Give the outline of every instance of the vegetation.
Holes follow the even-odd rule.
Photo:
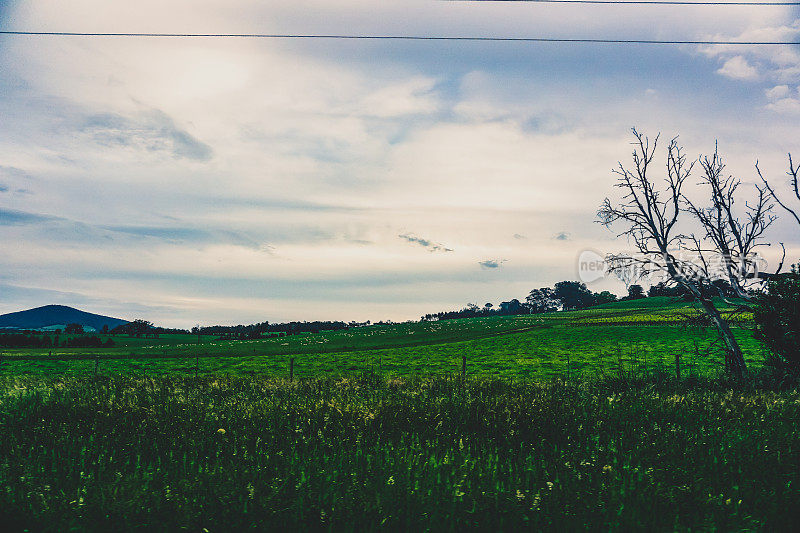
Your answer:
[[[725,355],[700,311],[678,297],[634,298],[581,310],[357,327],[250,340],[228,340],[212,335],[105,335],[115,346],[72,348],[90,335],[61,335],[56,347],[3,348],[0,371],[0,520],[7,530],[235,530],[522,529],[663,530],[748,529],[791,530],[800,514],[793,504],[800,496],[800,443],[795,436],[800,394],[765,375],[729,383],[719,375]],[[735,303],[713,302],[730,322],[751,371],[769,357],[752,333],[752,317],[737,311]]]
[[[370,370],[387,376],[458,373],[466,355],[468,374],[523,379],[547,379],[559,376],[592,377],[625,369],[674,369],[676,355],[685,373],[715,376],[724,356],[714,343],[715,331],[698,323],[687,327],[686,320],[703,316],[691,304],[662,297],[617,302],[579,311],[530,315],[504,316],[362,327],[345,330],[250,340],[220,340],[215,336],[163,335],[156,338],[114,336],[113,348],[5,349],[0,374],[46,374],[67,372],[134,373],[159,374],[253,373],[286,377],[290,359],[295,358],[295,374],[302,377],[345,376]],[[750,332],[751,327],[746,321],[733,329],[748,361],[758,367],[766,354]],[[733,307],[721,301],[716,303],[729,318],[748,319],[747,315],[737,314]]]
[[[5,348],[57,348],[61,347],[66,348],[110,348],[114,346],[114,342],[111,338],[107,338],[105,342],[99,337],[92,335],[76,335],[76,334],[64,336],[63,340],[59,340],[59,335],[38,335],[34,332],[25,332],[23,333],[0,334],[0,347]]]
[[[767,361],[770,365],[796,376],[800,373],[800,273],[796,266],[790,274],[778,277],[769,282],[767,292],[759,296],[754,315],[757,331],[757,336],[769,349],[772,356]]]
[[[676,382],[670,379],[632,380],[624,376],[580,385],[560,382],[534,384],[493,380],[462,381],[447,378],[383,379],[367,375],[343,380],[324,379],[295,382],[257,378],[6,378],[0,386],[0,520],[8,530],[178,530],[315,529],[356,530],[430,528],[459,531],[467,528],[588,530],[792,530],[799,515],[795,503],[800,497],[800,443],[794,434],[800,409],[798,392],[777,392],[752,386],[733,390],[705,380]]]

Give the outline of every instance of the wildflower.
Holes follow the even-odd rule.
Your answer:
[[[612,471],[612,467],[609,465],[605,465],[602,470],[604,474],[611,473]]]
[[[220,435],[224,435],[226,432],[227,431],[223,428],[219,428],[217,431],[218,434]]]
[[[546,483],[548,489],[551,490],[553,489],[555,483],[548,481]]]
[[[518,488],[516,491],[516,495],[517,499],[521,501],[521,500],[525,499],[525,494],[521,491]]]
[[[541,495],[538,491],[533,497],[531,509],[534,510],[539,510],[541,499]]]
[[[387,485],[393,485],[395,484],[395,480],[394,480],[393,476],[390,476],[387,481]]]

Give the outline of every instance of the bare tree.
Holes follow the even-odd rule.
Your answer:
[[[748,280],[760,282],[754,249],[763,245],[761,238],[774,219],[770,212],[772,207],[765,189],[757,188],[757,202],[745,205],[745,212],[738,217],[734,209],[736,192],[741,182],[723,174],[724,167],[717,153],[699,160],[703,173],[702,183],[710,188],[710,207],[696,207],[683,191],[697,161],[688,161],[676,138],[667,145],[666,175],[659,183],[650,176],[658,142],[658,136],[652,141],[634,129],[633,167],[628,169],[621,162],[613,172],[618,176],[616,186],[624,192],[618,204],[606,198],[598,212],[599,221],[607,227],[619,223],[628,227],[619,235],[629,237],[639,254],[612,255],[607,258],[610,272],[633,268],[643,275],[659,273],[685,289],[701,307],[717,330],[725,347],[727,369],[740,376],[746,369],[742,351],[733,333],[710,296],[716,287],[714,281],[721,276],[727,278],[737,295],[747,297]],[[703,230],[700,235],[679,233],[678,224],[685,214],[691,214]]]
[[[687,209],[699,224],[702,232],[699,238],[693,234],[689,236],[693,251],[705,266],[712,260],[717,268],[715,273],[726,279],[737,296],[747,301],[751,300],[751,289],[774,274],[763,272],[757,252],[758,247],[769,246],[762,239],[766,231],[777,218],[772,213],[774,204],[766,187],[755,186],[755,201],[744,203],[744,209],[737,209],[736,202],[737,191],[741,184],[740,180],[724,173],[725,166],[716,148],[712,157],[705,156],[699,159],[703,172],[700,183],[708,189],[709,206],[698,206],[684,194],[683,201]],[[781,270],[782,262],[776,271]]]
[[[767,181],[763,176],[758,164],[756,161],[756,169],[762,182],[772,198],[786,211],[791,215],[798,224],[800,224],[800,216],[797,208],[791,208],[781,200]],[[791,193],[800,203],[800,184],[798,180],[798,175],[800,172],[800,166],[794,166],[791,154],[788,154],[788,159],[789,169],[787,173],[790,179],[790,185]]]

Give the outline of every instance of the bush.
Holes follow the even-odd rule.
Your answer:
[[[768,283],[768,291],[759,297],[754,312],[754,319],[756,326],[756,335],[772,353],[765,363],[771,366],[796,376],[800,374],[800,272],[798,266],[794,266],[791,273],[776,278]]]

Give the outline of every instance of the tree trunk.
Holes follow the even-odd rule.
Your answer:
[[[726,369],[738,377],[744,374],[746,367],[742,351],[728,324],[723,318],[716,307],[710,299],[703,297],[701,288],[694,284],[681,272],[672,255],[668,253],[664,245],[661,252],[666,260],[667,271],[671,278],[682,285],[692,293],[696,301],[700,302],[706,315],[710,318],[725,343],[726,351]]]
[[[746,369],[746,364],[741,349],[732,332],[727,322],[722,318],[720,313],[711,301],[701,297],[699,300],[705,312],[712,321],[722,338],[726,346],[726,352],[727,366],[729,371],[738,377],[742,376]]]

